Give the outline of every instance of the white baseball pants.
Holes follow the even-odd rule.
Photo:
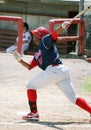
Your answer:
[[[65,95],[72,103],[75,103],[77,98],[77,96],[74,89],[73,85],[70,79],[68,68],[64,65],[53,66],[51,65],[47,67],[45,71],[43,71],[37,75],[29,81],[28,80],[27,89],[33,89],[38,90],[36,89],[42,88],[47,86],[51,86],[52,84],[56,84],[58,87]]]
[[[17,48],[17,46],[15,45],[13,45],[9,47],[6,49],[7,54],[8,53],[13,53],[13,50],[14,52]],[[22,53],[23,55],[25,50],[26,51],[28,49],[29,45],[29,43],[24,43],[26,44],[22,44]]]

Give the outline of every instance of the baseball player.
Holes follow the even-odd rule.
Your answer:
[[[78,96],[75,91],[74,87],[70,78],[69,71],[68,69],[63,63],[59,56],[59,54],[55,45],[59,35],[60,35],[63,30],[68,28],[70,25],[71,24],[67,21],[66,21],[56,28],[54,32],[50,33],[49,32],[46,28],[42,27],[38,27],[37,29],[32,31],[33,35],[33,39],[34,43],[38,46],[36,50],[33,58],[30,62],[30,63],[25,62],[21,57],[21,55],[16,51],[15,50],[14,55],[18,62],[28,69],[30,70],[37,66],[39,66],[43,71],[41,72],[33,78],[28,81],[27,88],[27,93],[28,101],[30,109],[30,112],[22,117],[25,120],[34,120],[38,121],[39,119],[39,115],[37,107],[37,89],[42,88],[47,86],[51,86],[53,83],[57,85],[57,86],[71,102],[75,104],[86,111],[90,114],[91,114],[91,107],[84,98]]]
[[[30,41],[31,41],[32,37],[29,31],[28,32],[29,28],[29,27],[27,23],[23,23],[23,30],[22,43],[22,53],[23,55],[25,50],[26,51],[28,49]],[[6,53],[13,53],[13,51],[15,51],[17,49],[18,37],[16,39],[16,43],[8,48],[6,49]]]

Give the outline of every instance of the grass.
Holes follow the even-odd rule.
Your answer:
[[[89,76],[85,78],[84,83],[84,87],[85,91],[91,92],[91,76]]]

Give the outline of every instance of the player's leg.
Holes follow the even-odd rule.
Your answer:
[[[35,90],[41,88],[52,85],[53,82],[53,84],[59,81],[61,76],[63,78],[65,77],[63,75],[66,75],[61,72],[61,74],[59,77],[57,73],[58,71],[59,73],[59,68],[50,66],[44,71],[43,71],[36,76],[28,82],[27,87],[27,91],[29,103],[31,109],[34,110],[32,108],[32,104],[35,104],[31,101],[34,100],[35,103],[37,99],[36,98],[36,92],[33,91],[37,91]],[[36,104],[35,106],[37,107]],[[37,108],[36,109],[37,111]]]
[[[80,97],[78,97],[75,103],[77,105],[86,111],[89,112],[90,116],[91,114],[91,106],[84,98]]]
[[[30,109],[30,113],[27,115],[23,116],[23,119],[28,120],[36,120],[34,119],[38,120],[39,118],[37,107],[37,89],[51,85],[52,85],[53,82],[57,82],[58,80],[57,76],[53,76],[55,75],[49,70],[51,70],[49,66],[49,69],[45,70],[47,71],[43,71],[30,80],[27,85],[27,93],[28,101]],[[32,116],[31,114],[32,112]],[[54,78],[55,77],[57,78]]]
[[[86,111],[91,114],[91,105],[88,104],[88,103],[84,98],[80,97],[77,96],[72,83],[69,77],[68,79],[66,79],[57,83],[57,85],[59,88],[66,96],[71,102],[76,104],[78,106]]]
[[[6,53],[13,53],[13,50],[14,52],[17,48],[17,46],[13,45],[11,46],[6,49]]]
[[[77,96],[72,83],[70,80],[71,79],[66,79],[68,78],[64,79],[64,80],[57,83],[56,83],[58,87],[70,101],[75,104],[76,100],[77,100],[78,96]]]
[[[65,71],[68,69],[64,69],[64,66],[62,65],[56,66],[54,67],[50,65],[51,66],[47,67],[48,68],[44,71],[42,71],[29,81],[28,80],[27,88],[30,89],[36,89],[34,90],[41,88],[48,86],[49,86],[56,83],[57,82],[66,78],[67,76],[68,78],[68,73]]]
[[[37,102],[37,92],[36,90],[40,88],[46,87],[47,86],[51,86],[51,85],[56,83],[56,82],[60,81],[60,79],[62,80],[66,78],[67,77],[66,68],[66,66],[64,70],[64,65],[54,66],[50,65],[45,71],[43,71],[36,76],[28,82],[27,87],[27,92],[28,100],[31,112],[34,113],[38,113],[36,102]],[[23,116],[23,119],[26,119],[29,117],[28,115],[27,118],[26,117],[24,118]]]
[[[32,89],[27,89],[27,93],[28,101],[30,109],[30,112],[26,115],[25,115],[21,118],[25,120],[29,120],[38,121],[39,120],[39,116],[37,108],[37,94],[36,90]]]

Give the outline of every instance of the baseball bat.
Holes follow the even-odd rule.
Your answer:
[[[85,9],[80,12],[68,22],[72,23],[76,18],[77,18],[84,14],[86,12],[91,8],[91,5],[85,8]]]

